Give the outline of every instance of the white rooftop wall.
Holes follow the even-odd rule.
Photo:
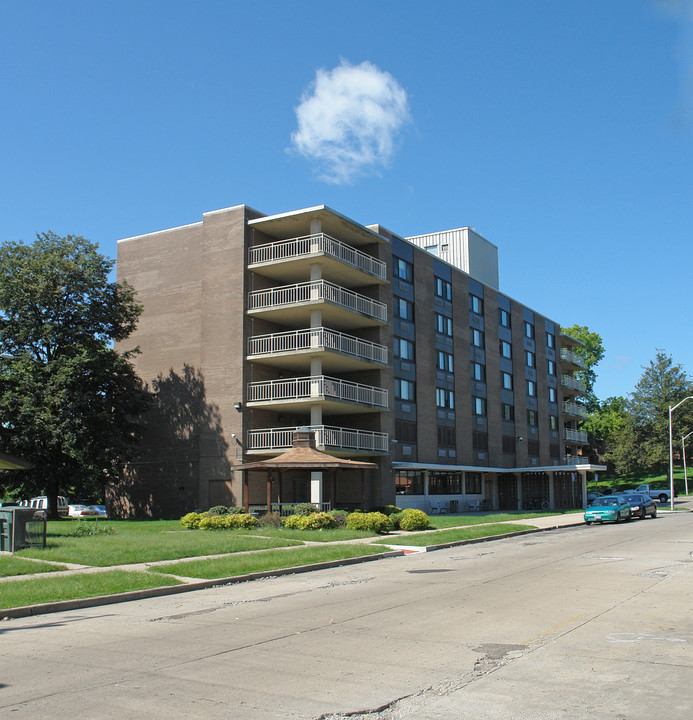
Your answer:
[[[465,227],[456,229],[405,238],[411,243],[427,250],[442,260],[447,262],[463,271],[472,277],[495,289],[499,289],[498,248],[469,227]]]

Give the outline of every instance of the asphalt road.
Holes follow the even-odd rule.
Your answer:
[[[164,718],[239,719],[243,720],[345,718],[440,720],[480,720],[504,718],[607,718],[689,720],[693,715],[693,513],[661,513],[657,519],[610,525],[573,528],[178,595],[0,622],[0,717],[18,719]]]

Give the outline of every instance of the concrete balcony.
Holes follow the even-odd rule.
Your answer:
[[[281,406],[281,410],[299,412],[309,405],[318,404],[322,406],[324,413],[341,413],[388,410],[388,391],[384,389],[322,375],[294,378],[290,378],[249,383],[247,387],[247,407],[270,407]]]
[[[259,314],[280,324],[299,327],[310,324],[310,314],[312,309],[321,309],[324,323],[341,328],[362,327],[386,324],[388,319],[387,305],[325,280],[318,280],[250,292],[248,296],[248,314]]]
[[[588,444],[588,439],[587,432],[570,428],[564,428],[563,433],[563,437],[566,441],[578,444]]]
[[[387,433],[368,431],[350,428],[321,425],[307,427],[316,433],[316,448],[336,455],[362,455],[385,454],[389,451],[389,438]],[[282,452],[292,447],[294,434],[300,427],[283,427],[251,430],[247,433],[246,450],[248,454],[259,454],[270,455]]]
[[[337,281],[352,286],[387,282],[386,264],[378,259],[323,233],[274,242],[249,248],[249,269],[267,277],[284,282],[298,281],[310,276],[310,265],[318,263],[322,268],[322,278]]]
[[[317,327],[250,337],[248,343],[248,360],[283,368],[299,370],[310,366],[310,357],[318,354],[322,355],[322,365],[324,370],[339,372],[362,369],[377,365],[382,367],[388,364],[388,347],[323,327]]]
[[[586,418],[588,414],[586,408],[582,405],[573,402],[567,401],[563,401],[563,414],[575,417]]]
[[[564,364],[569,366],[573,369],[583,370],[587,367],[584,358],[576,353],[565,348],[561,348],[561,359]]]
[[[561,386],[565,394],[570,394],[575,395],[584,393],[586,391],[586,387],[585,383],[569,375],[561,375]]]

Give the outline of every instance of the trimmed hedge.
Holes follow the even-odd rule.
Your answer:
[[[413,531],[424,530],[429,527],[429,518],[426,513],[418,509],[408,508],[399,514],[398,520],[399,528],[404,531]]]
[[[308,530],[319,530],[333,528],[337,526],[336,519],[329,514],[324,512],[318,512],[305,515],[295,514],[282,519],[283,526],[289,529]]]
[[[206,513],[196,513],[192,512],[183,516],[180,520],[181,525],[190,529],[212,530],[225,529],[251,529],[257,527],[258,523],[258,519],[250,515],[242,513],[233,513],[217,515],[209,515]]]
[[[351,530],[362,530],[380,533],[386,533],[393,529],[393,524],[386,514],[379,512],[371,512],[367,513],[355,512],[347,516],[345,522],[345,526]]]

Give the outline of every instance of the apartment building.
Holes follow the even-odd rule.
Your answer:
[[[270,491],[273,503],[314,502],[326,507],[354,508],[391,504],[433,511],[486,507],[510,510],[544,501],[555,507],[582,507],[587,471],[596,470],[580,453],[587,439],[577,425],[582,415],[579,381],[572,375],[582,367],[575,340],[561,334],[558,324],[502,294],[498,287],[498,249],[470,228],[406,238],[377,225],[364,226],[323,205],[268,216],[243,205],[204,214],[201,222],[119,241],[116,277],[134,286],[145,311],[127,346],[137,345],[136,370],[157,396],[140,453],[128,461],[124,481],[112,489],[112,501],[122,515],[174,516],[219,504],[266,507]],[[317,448],[331,455],[375,464],[367,474],[346,470],[328,481],[323,472],[291,471],[270,489],[260,471],[243,478],[237,466],[277,456],[289,449],[298,430],[312,432]]]

